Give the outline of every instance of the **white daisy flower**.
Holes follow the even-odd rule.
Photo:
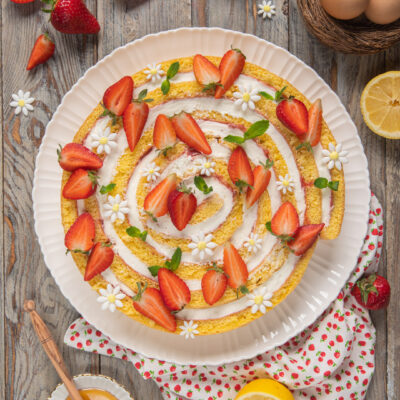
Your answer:
[[[121,201],[121,197],[118,193],[115,197],[113,197],[109,195],[108,198],[108,203],[104,204],[105,214],[104,212],[105,217],[109,217],[111,218],[111,222],[115,222],[118,218],[121,222],[125,219],[125,214],[129,213],[129,209],[127,205],[128,201]]]
[[[251,306],[251,312],[254,314],[258,312],[259,311],[264,314],[266,311],[266,307],[272,307],[273,304],[269,301],[272,298],[273,294],[269,292],[267,292],[266,288],[256,289],[253,293],[248,294],[247,296],[249,300],[247,301],[246,306]]]
[[[195,256],[197,255],[199,256],[202,261],[206,255],[211,256],[213,253],[213,249],[217,247],[217,243],[212,242],[213,237],[211,233],[205,236],[203,233],[201,233],[197,235],[193,235],[192,240],[192,244],[191,242],[188,246],[191,250],[192,248],[192,252],[191,254]]]
[[[144,170],[144,176],[147,177],[147,182],[156,181],[157,179],[160,175],[159,170],[160,172],[160,167],[158,166],[153,162]]]
[[[233,93],[233,96],[237,99],[235,102],[236,105],[241,106],[242,111],[246,111],[247,109],[254,110],[255,108],[255,102],[259,101],[261,97],[258,94],[259,89],[253,88],[248,88],[241,86],[243,85],[238,85],[238,87],[239,91]]]
[[[276,11],[276,7],[277,6],[273,5],[272,1],[263,0],[262,2],[258,4],[259,11],[258,12],[259,15],[263,15],[262,16],[264,20],[267,16],[270,20],[274,14],[275,16]]]
[[[103,311],[108,309],[113,312],[118,308],[123,307],[123,303],[120,301],[126,297],[125,294],[121,293],[119,285],[114,288],[111,284],[108,284],[106,289],[101,288],[99,291],[101,295],[97,299],[98,302],[103,303],[101,307]]]
[[[215,162],[207,158],[203,158],[199,160],[198,165],[198,169],[201,175],[204,175],[209,176],[215,172],[215,168],[214,170],[216,164]]]
[[[106,127],[105,129],[101,130],[97,130],[91,133],[91,140],[92,138],[91,147],[93,148],[97,147],[97,153],[100,154],[104,152],[107,154],[110,154],[111,150],[117,146],[115,140],[117,137],[117,133],[111,133],[110,127]]]
[[[197,334],[200,332],[197,330],[198,324],[194,324],[192,320],[188,322],[184,320],[184,324],[181,328],[180,336],[185,336],[185,339],[194,339],[196,334]]]
[[[148,63],[146,71],[145,69],[144,72],[147,76],[145,77],[153,82],[153,83],[161,79],[164,74],[165,76],[165,72],[162,70],[161,69],[161,65],[159,64],[149,64]]]
[[[244,243],[244,247],[246,247],[250,253],[252,252],[256,253],[257,251],[261,249],[261,247],[262,239],[258,237],[258,234],[251,233],[246,243]]]
[[[285,194],[288,192],[292,192],[294,187],[294,183],[293,178],[292,178],[287,174],[286,173],[285,177],[279,176],[279,180],[276,182],[277,188]]]
[[[342,145],[338,143],[336,147],[333,143],[329,143],[329,147],[328,145],[329,150],[324,149],[323,151],[322,149],[322,155],[324,156],[322,160],[326,163],[328,164],[328,168],[331,169],[335,167],[340,171],[342,168],[342,164],[344,164],[348,162],[347,156],[349,152],[342,150]]]
[[[32,103],[36,100],[32,97],[30,97],[30,93],[29,91],[24,93],[23,90],[19,90],[17,94],[12,94],[12,98],[13,100],[10,104],[10,106],[15,108],[15,115],[19,115],[21,110],[26,117],[28,115],[28,111],[32,111],[35,109],[33,108]]]

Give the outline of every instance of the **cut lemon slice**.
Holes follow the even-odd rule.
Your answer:
[[[290,391],[282,384],[271,379],[259,379],[251,382],[242,388],[234,400],[294,400],[294,398]]]
[[[361,109],[364,120],[370,129],[377,134],[392,139],[400,139],[400,71],[392,71],[379,75],[370,81],[365,88],[361,96]]]

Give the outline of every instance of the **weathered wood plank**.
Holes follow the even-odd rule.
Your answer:
[[[40,2],[20,6],[5,0],[2,4],[2,33],[3,119],[2,123],[4,155],[4,185],[7,195],[4,199],[4,258],[3,269],[5,292],[4,334],[5,338],[3,399],[46,399],[59,380],[33,332],[28,316],[22,313],[23,300],[28,297],[35,299],[40,313],[48,324],[62,350],[67,363],[75,373],[96,369],[96,358],[62,346],[63,335],[68,323],[78,315],[62,295],[44,264],[34,233],[31,194],[35,158],[47,123],[65,93],[96,59],[96,37],[70,36],[59,34],[49,27],[50,32],[56,41],[56,54],[48,63],[29,73],[25,68],[34,40],[42,31],[49,17],[39,12]],[[29,90],[36,99],[35,112],[26,117],[14,115],[14,111],[9,105],[11,97],[18,89]],[[95,0],[87,1],[89,7],[94,9]]]

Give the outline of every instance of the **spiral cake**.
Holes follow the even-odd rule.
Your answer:
[[[75,164],[85,170],[91,169],[95,178],[90,191],[84,195],[65,195],[65,188],[77,169],[62,166],[68,144],[60,153],[60,163],[63,168],[61,206],[67,246],[77,266],[93,289],[97,291],[103,309],[117,310],[146,325],[189,337],[219,333],[237,328],[258,318],[281,302],[296,286],[302,278],[314,250],[319,232],[322,240],[333,240],[340,232],[344,211],[345,184],[342,164],[346,162],[346,153],[336,141],[320,114],[320,125],[312,120],[312,104],[287,81],[256,65],[244,61],[239,72],[237,66],[224,61],[222,57],[203,57],[194,69],[194,56],[166,61],[131,75],[134,102],[145,102],[148,112],[140,130],[136,113],[132,124],[126,113],[119,115],[106,107],[106,96],[86,119],[72,141],[95,154],[101,162],[97,167]],[[172,177],[177,198],[182,194],[183,208],[174,210],[174,198],[168,201],[168,212],[156,218],[146,205],[149,194],[163,182]],[[92,216],[95,228],[90,246],[80,249],[69,244],[77,229],[71,228],[82,214]],[[190,129],[187,139],[181,140],[179,122],[180,115],[190,116],[203,134],[210,150],[198,151],[190,141]],[[232,154],[240,147],[248,161],[255,179],[241,186],[232,176]],[[154,133],[158,115],[166,116],[178,138],[165,149],[157,148]],[[317,129],[318,142],[310,145],[308,131],[299,134],[291,122],[298,109],[292,108],[292,99],[302,104],[308,117],[308,130]],[[280,208],[289,203],[298,218],[295,229],[288,236],[276,231],[276,226],[288,217]],[[261,190],[249,207],[249,192],[257,190],[256,167],[269,168],[265,190]],[[303,227],[320,227],[303,252],[294,245]],[[160,271],[177,276],[186,286],[160,287]],[[95,243],[102,243],[112,256],[107,264],[101,256],[94,257]],[[188,223],[178,229],[176,221],[185,218],[190,197],[195,206]],[[182,295],[179,309],[171,307],[168,290]],[[235,286],[237,261],[246,277],[244,283]],[[214,71],[219,80],[210,84],[203,79]],[[265,121],[264,131],[251,136],[260,121]],[[211,269],[216,279],[210,286],[205,276]],[[127,131],[133,127],[139,133],[134,141]],[[155,295],[144,302],[138,292]],[[88,274],[88,263],[96,266],[94,274]],[[249,140],[226,140],[227,136],[245,138]],[[189,294],[187,304],[182,298],[188,288]],[[122,99],[113,97],[112,107]],[[286,107],[283,117],[277,107]],[[239,161],[238,174],[242,173],[243,166]],[[173,323],[163,324],[165,318]]]

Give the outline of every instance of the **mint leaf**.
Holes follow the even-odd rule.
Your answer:
[[[313,153],[313,149],[310,143],[306,141],[307,142],[303,142],[296,147],[296,150],[300,150],[300,149],[304,148],[312,153]]]
[[[138,100],[139,102],[143,101],[143,100],[147,95],[148,90],[146,89],[144,89],[139,93],[137,101]]]
[[[261,165],[267,170],[271,168],[273,166],[274,162],[273,160],[267,159],[265,163],[260,162],[260,166]]]
[[[199,176],[195,176],[194,181],[196,187],[205,194],[208,194],[213,191],[213,188],[210,186],[208,186],[203,177]]]
[[[181,261],[182,252],[180,248],[178,247],[172,256],[171,260],[168,265],[170,270],[174,272],[179,266]]]
[[[252,124],[249,129],[245,132],[244,136],[244,140],[254,139],[255,138],[265,133],[269,126],[269,121],[267,120],[261,120]]]
[[[330,181],[328,184],[328,186],[331,190],[336,191],[338,190],[339,185],[339,181]]]
[[[137,237],[141,239],[142,241],[146,241],[147,236],[148,232],[146,231],[140,231],[140,229],[134,226],[130,226],[130,227],[126,229],[126,233],[130,236],[133,237]]]
[[[170,88],[170,83],[168,79],[167,79],[163,81],[161,85],[161,90],[164,95],[165,95],[169,92]]]
[[[261,91],[257,93],[268,100],[272,100],[273,101],[276,99],[273,96],[266,92],[262,91]]]
[[[226,135],[228,136],[224,137],[224,140],[231,143],[242,144],[246,141],[245,140],[243,137],[231,135]]]
[[[314,182],[314,186],[320,189],[323,189],[328,187],[328,179],[322,177],[318,177]]]
[[[115,183],[111,183],[105,186],[101,186],[100,191],[101,194],[106,194],[110,192],[115,188],[116,184]]]
[[[151,266],[149,267],[148,268],[148,269],[152,275],[152,276],[156,277],[158,275],[158,271],[162,268],[164,267],[160,266]]]
[[[167,80],[169,80],[171,79],[178,73],[180,66],[179,62],[175,62],[171,64],[167,72],[167,77],[166,75]]]

